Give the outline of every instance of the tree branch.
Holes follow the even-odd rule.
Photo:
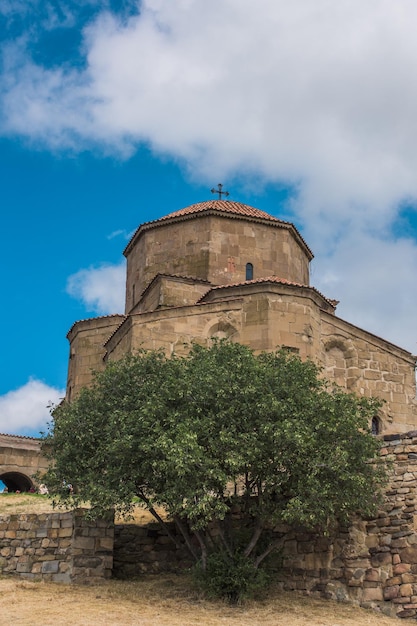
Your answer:
[[[149,499],[145,496],[141,490],[137,490],[139,491],[138,495],[143,501],[146,505],[149,511],[162,527],[164,531],[173,542],[179,550],[182,546],[178,541],[175,536],[171,531],[168,524],[163,520],[151,504]]]
[[[260,555],[257,558],[254,562],[254,568],[257,569],[262,561],[274,550],[282,546],[284,542],[284,538],[279,538],[272,542],[271,543],[265,551]]]
[[[244,552],[245,557],[249,557],[249,556],[255,547],[262,533],[263,529],[263,525],[260,519],[261,518],[258,518],[256,524],[254,532],[250,541]]]

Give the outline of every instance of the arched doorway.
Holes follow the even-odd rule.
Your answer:
[[[34,485],[30,478],[25,475],[18,472],[9,472],[0,474],[0,479],[4,484],[9,492],[14,492],[18,491],[23,492],[27,492],[34,488]]]

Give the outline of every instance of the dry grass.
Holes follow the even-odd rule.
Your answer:
[[[25,493],[21,494],[9,493],[2,493],[0,496],[0,515],[7,515],[23,513],[34,513],[38,514],[43,513],[47,513],[53,511],[52,501],[48,498],[37,494]]]
[[[7,578],[0,578],[0,601],[1,605],[0,624],[5,625],[33,626],[39,624],[43,626],[147,626],[256,626],[368,626],[394,626],[399,620],[386,617],[373,611],[328,601],[280,592],[272,593],[267,600],[247,603],[239,607],[231,607],[223,603],[204,600],[193,590],[186,576],[149,576],[139,581],[111,581],[95,586],[75,586],[23,581]]]
[[[52,501],[49,497],[31,493],[24,493],[20,494],[10,493],[0,494],[0,515],[7,515],[25,513],[34,513],[36,514],[62,511],[64,509],[58,508],[54,508]],[[145,524],[151,521],[155,521],[152,515],[146,510],[140,507],[135,507],[129,522],[139,524]],[[158,512],[163,515],[163,511],[159,510]]]
[[[231,607],[221,602],[212,602],[205,600],[193,589],[190,579],[185,575],[178,576],[167,575],[163,576],[147,576],[140,580],[126,582],[113,580],[94,586],[79,586],[27,581],[8,577],[0,577],[0,626],[12,625],[27,626],[134,626],[307,626],[394,626],[398,620],[384,616],[374,611],[357,608],[351,605],[272,590],[267,599],[249,602],[239,607]],[[36,513],[53,511],[51,501],[44,497],[31,494],[0,494],[0,515],[16,513]],[[136,513],[136,521],[143,523],[148,521],[146,512],[140,509]]]

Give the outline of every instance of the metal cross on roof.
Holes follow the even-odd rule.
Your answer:
[[[227,196],[225,197],[229,196],[229,192],[227,191],[222,191],[223,185],[219,183],[218,185],[218,189],[213,188],[211,189],[211,193],[217,193],[219,194],[219,198],[221,201],[222,195]]]

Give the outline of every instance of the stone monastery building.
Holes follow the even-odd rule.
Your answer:
[[[377,396],[386,401],[380,413],[373,418],[372,429],[375,434],[403,433],[417,428],[415,373],[416,356],[337,317],[335,300],[328,299],[309,283],[309,265],[314,255],[294,225],[280,220],[267,213],[242,203],[220,199],[215,199],[192,205],[140,226],[123,252],[127,261],[125,314],[100,317],[76,322],[69,331],[70,353],[67,387],[67,400],[91,382],[91,371],[103,368],[108,360],[117,360],[128,352],[141,348],[151,349],[164,348],[168,354],[185,352],[190,342],[208,343],[212,337],[226,337],[261,351],[284,347],[323,366],[327,377],[348,390],[366,396]]]

